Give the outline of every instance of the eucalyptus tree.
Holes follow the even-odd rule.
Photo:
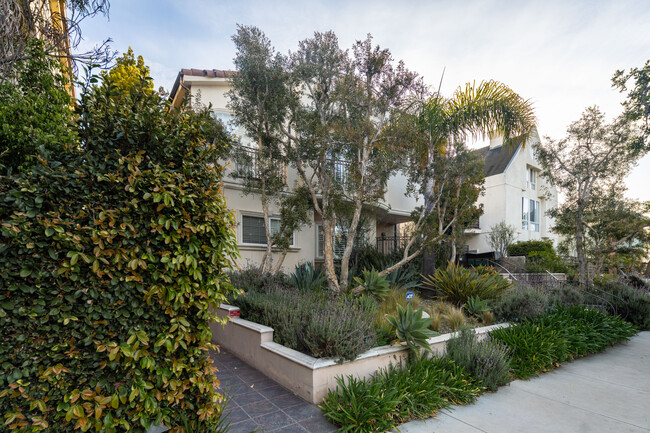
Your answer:
[[[399,268],[443,239],[459,220],[467,217],[468,212],[476,212],[473,201],[467,200],[461,203],[445,216],[440,214],[441,204],[447,200],[447,190],[439,184],[453,177],[455,165],[446,163],[447,159],[463,150],[457,143],[464,143],[470,138],[484,137],[490,134],[502,134],[506,146],[524,145],[535,125],[535,116],[531,101],[523,98],[503,83],[491,80],[477,84],[470,83],[458,88],[450,98],[445,97],[438,92],[424,102],[417,111],[412,114],[412,120],[420,133],[407,150],[409,157],[403,169],[408,176],[410,193],[423,198],[424,202],[413,214],[413,227],[400,260],[381,272],[387,274]],[[464,181],[480,189],[479,184],[466,177]]]
[[[289,91],[287,73],[285,69],[286,60],[280,53],[276,53],[269,40],[257,27],[239,26],[233,38],[237,51],[234,61],[237,71],[232,78],[228,106],[234,116],[235,123],[244,129],[248,137],[240,137],[239,145],[233,147],[232,156],[238,165],[233,174],[243,182],[245,194],[257,193],[260,197],[264,220],[266,247],[260,268],[262,272],[275,273],[281,266],[289,248],[294,231],[310,221],[308,201],[303,190],[295,186],[287,184],[286,167],[282,144],[283,140],[282,126],[287,120],[286,116],[292,95]],[[281,216],[279,227],[271,228],[270,212],[273,205],[278,208]],[[281,255],[273,265],[273,249],[281,249]],[[252,139],[252,143],[244,142]]]
[[[401,62],[394,61],[389,50],[374,46],[370,35],[363,41],[357,41],[349,52],[342,49],[334,32],[317,33],[311,38],[300,42],[298,50],[290,56],[291,87],[295,95],[289,121],[285,126],[286,150],[296,168],[301,180],[309,192],[314,210],[322,219],[324,250],[324,265],[330,290],[347,291],[350,258],[363,211],[383,199],[388,179],[396,169],[398,149],[403,145],[404,135],[393,133],[400,128],[393,128],[397,114],[407,109],[410,103],[425,91],[422,81]],[[348,212],[344,248],[340,258],[340,275],[336,273],[333,241],[337,222],[341,221],[344,210]]]
[[[624,118],[619,118],[608,124],[604,119],[604,114],[595,106],[586,109],[579,120],[572,123],[567,130],[567,135],[564,139],[556,140],[546,137],[545,143],[538,148],[537,156],[543,168],[543,175],[554,185],[566,195],[565,202],[552,214],[559,218],[568,217],[574,224],[573,231],[578,267],[580,284],[584,286],[592,284],[588,272],[588,263],[585,244],[587,213],[594,200],[600,196],[598,189],[609,183],[622,183],[625,176],[633,165],[643,153],[642,136],[637,128]]]
[[[636,124],[641,131],[643,137],[646,150],[650,149],[650,60],[648,60],[643,67],[630,68],[629,72],[622,70],[618,70],[614,75],[612,79],[612,86],[622,92],[627,92],[627,96],[623,104],[624,109],[623,116],[623,120]]]

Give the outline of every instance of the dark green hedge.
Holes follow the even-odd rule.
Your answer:
[[[509,256],[529,256],[533,252],[541,252],[554,253],[552,241],[536,240],[532,240],[530,241],[523,241],[512,244],[508,246],[508,252],[507,250]]]
[[[220,410],[220,397],[214,389],[218,384],[209,356],[211,307],[221,302],[232,289],[223,271],[230,266],[229,256],[237,254],[232,221],[219,186],[223,168],[216,163],[227,144],[227,137],[208,114],[171,109],[161,97],[149,90],[150,79],[142,75],[140,85],[125,92],[107,79],[83,93],[77,112],[79,141],[68,147],[76,150],[51,156],[18,176],[0,178],[0,396],[1,430],[16,432],[39,431],[59,432],[84,431],[140,431],[152,422],[178,427],[184,420],[209,430]]]

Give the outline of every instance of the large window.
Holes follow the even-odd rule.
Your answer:
[[[242,243],[249,244],[266,245],[266,237],[263,217],[256,216],[242,215]],[[281,222],[279,218],[269,218],[271,235],[274,235],[280,231],[281,226]],[[293,246],[294,242],[295,234],[292,234],[290,241],[290,245]]]
[[[530,199],[523,197],[522,200],[522,229],[536,232],[540,232],[540,202],[536,200]]]

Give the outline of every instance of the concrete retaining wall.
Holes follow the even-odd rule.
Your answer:
[[[314,403],[321,403],[329,389],[336,389],[336,377],[352,375],[357,377],[368,378],[378,370],[407,360],[408,348],[404,343],[391,346],[384,346],[371,349],[363,353],[355,360],[339,364],[329,358],[318,359],[273,342],[273,329],[238,317],[239,308],[223,304],[218,310],[219,317],[230,317],[231,319],[225,326],[215,323],[211,326],[212,332],[212,341],[235,355],[307,401]],[[435,354],[444,354],[446,343],[454,334],[444,334],[428,340]],[[490,330],[508,326],[508,323],[474,329],[480,338],[484,338]]]

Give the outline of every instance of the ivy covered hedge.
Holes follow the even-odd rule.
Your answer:
[[[38,155],[35,167],[18,175],[0,177],[0,415],[0,430],[10,432],[139,431],[153,423],[176,427],[186,424],[207,432],[218,421],[221,397],[214,389],[219,384],[208,356],[211,335],[209,324],[214,318],[211,308],[233,291],[224,272],[236,250],[232,221],[219,186],[223,168],[216,163],[227,147],[228,137],[208,113],[171,109],[163,98],[152,90],[151,81],[143,72],[135,85],[124,87],[107,75],[84,91],[77,110],[76,142],[64,147],[73,151]]]

